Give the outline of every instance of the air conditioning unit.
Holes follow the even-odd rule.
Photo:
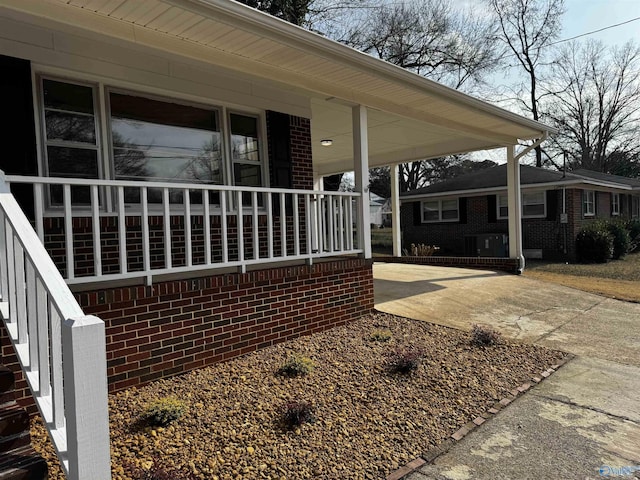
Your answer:
[[[485,234],[478,234],[465,236],[465,254],[468,256],[491,257],[508,257],[508,235],[500,233],[487,233]]]

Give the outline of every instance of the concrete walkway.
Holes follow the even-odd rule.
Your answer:
[[[640,478],[640,305],[627,303],[536,280],[486,271],[408,265],[374,264],[376,308],[382,311],[462,329],[470,329],[474,323],[491,324],[508,337],[570,352],[578,356],[550,378],[515,401],[494,418],[467,436],[434,462],[408,477],[412,480],[441,479],[461,480],[470,479],[573,479],[608,478]]]

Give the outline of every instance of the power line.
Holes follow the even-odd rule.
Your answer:
[[[640,17],[636,17],[629,20],[619,23],[600,28],[601,29],[594,30],[565,39],[559,40],[539,47],[542,48],[573,40],[579,38],[610,29],[617,27],[634,22],[640,20]]]

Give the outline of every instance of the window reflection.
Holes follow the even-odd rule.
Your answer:
[[[222,157],[221,138],[215,111],[154,100],[141,97],[111,93],[111,124],[115,174],[117,179],[148,179],[171,182],[180,181],[218,184],[222,183]],[[150,189],[149,196],[150,201],[158,201],[158,193]],[[172,193],[172,201],[180,201],[182,192]],[[127,196],[131,201],[135,201],[132,193]]]

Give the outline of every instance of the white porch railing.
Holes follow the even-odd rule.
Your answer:
[[[0,313],[32,393],[67,477],[73,480],[102,480],[111,478],[110,465],[105,336],[104,322],[93,316],[85,316],[9,189],[0,171],[0,290],[1,296]]]
[[[50,251],[68,284],[83,283],[139,277],[146,277],[149,282],[154,275],[233,267],[245,270],[247,266],[293,260],[305,260],[310,263],[317,258],[363,253],[362,247],[357,245],[357,226],[362,224],[356,215],[360,194],[351,192],[332,192],[195,184],[9,176],[7,182],[32,184],[34,189],[35,225],[39,237]],[[49,235],[52,218],[61,222],[56,227],[60,232],[54,240]]]

